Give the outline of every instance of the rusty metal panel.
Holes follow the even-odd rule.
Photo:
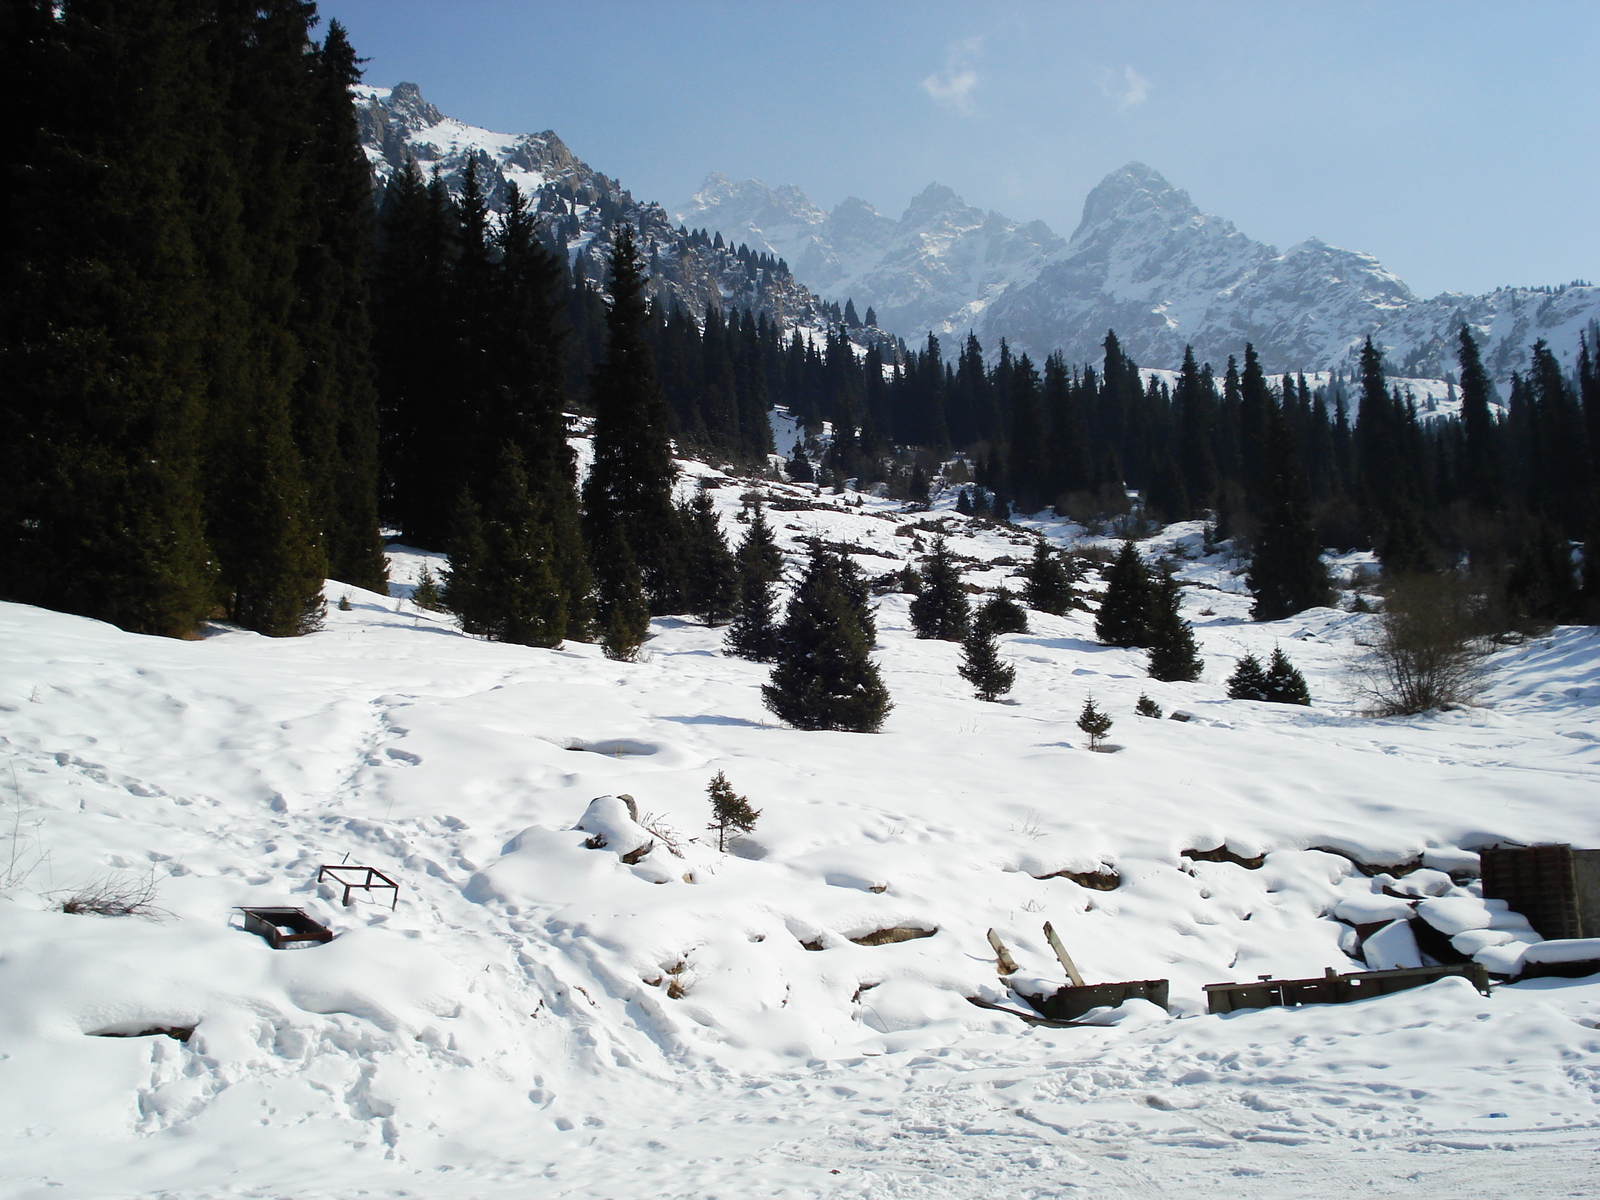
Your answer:
[[[1115,1007],[1129,999],[1138,998],[1147,1000],[1164,1009],[1168,1008],[1169,980],[1161,979],[1063,987],[1048,997],[1024,997],[1041,1015],[1056,1020],[1071,1020],[1099,1007]]]
[[[1585,938],[1600,938],[1600,849],[1575,849],[1572,852],[1576,907],[1580,931],[1579,936]]]
[[[1525,916],[1536,931],[1547,940],[1580,938],[1588,935],[1582,932],[1574,867],[1574,852],[1569,844],[1487,849],[1481,852],[1483,895],[1487,898],[1503,899],[1514,910]]]
[[[1292,1007],[1307,1004],[1345,1003],[1393,993],[1424,985],[1446,976],[1460,976],[1468,979],[1482,993],[1489,994],[1488,971],[1478,962],[1454,965],[1339,974],[1330,967],[1322,978],[1276,980],[1266,977],[1254,982],[1205,984],[1210,1014],[1222,1014],[1249,1008]]]
[[[261,937],[274,949],[282,949],[290,945],[327,943],[333,939],[334,933],[300,908],[274,907],[270,908],[242,908],[244,929]]]

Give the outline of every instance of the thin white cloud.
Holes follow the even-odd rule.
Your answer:
[[[974,110],[972,95],[981,79],[972,62],[982,49],[982,37],[973,37],[953,42],[947,51],[947,60],[943,69],[927,76],[921,83],[922,89],[938,104],[963,117],[970,115]]]
[[[1115,102],[1119,110],[1125,110],[1146,100],[1151,90],[1151,81],[1132,67],[1125,65],[1120,68],[1106,68],[1101,75],[1101,91]]]

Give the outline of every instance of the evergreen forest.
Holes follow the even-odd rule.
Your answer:
[[[318,627],[324,577],[383,591],[383,533],[453,556],[442,597],[470,633],[536,645],[597,638],[625,659],[642,643],[647,613],[691,613],[735,628],[761,658],[781,656],[770,618],[772,570],[745,576],[707,512],[673,502],[673,450],[765,474],[782,454],[789,477],[925,500],[930,486],[961,486],[964,510],[998,518],[1049,508],[1083,522],[1207,520],[1209,538],[1246,551],[1257,619],[1273,620],[1329,600],[1320,549],[1373,548],[1389,573],[1464,569],[1479,579],[1500,624],[1597,619],[1600,567],[1574,565],[1573,544],[1600,537],[1600,332],[1592,327],[1572,372],[1538,342],[1500,405],[1465,326],[1457,350],[1460,416],[1431,413],[1387,379],[1382,350],[1368,342],[1352,377],[1268,376],[1248,343],[1224,363],[1134,364],[1109,330],[1098,363],[1032,358],[975,338],[907,346],[846,307],[802,330],[759,310],[693,311],[651,300],[649,263],[660,251],[618,220],[605,280],[572,272],[566,244],[537,219],[543,197],[510,193],[494,212],[473,169],[455,190],[412,163],[376,193],[350,96],[361,62],[336,21],[323,29],[309,0],[4,0],[0,42],[21,111],[5,149],[7,236],[0,254],[0,596],[111,621],[132,631],[188,637],[211,618],[281,637]],[[768,411],[782,405],[808,434],[794,446],[774,446]],[[581,490],[569,437],[582,426],[593,434],[595,464]],[[939,611],[926,637],[965,638],[965,617]],[[1071,582],[1040,577],[1029,586],[1064,608]],[[753,272],[783,269],[742,246],[729,252]],[[1146,645],[1130,626],[1110,640]],[[1191,670],[1181,646],[1169,672]]]

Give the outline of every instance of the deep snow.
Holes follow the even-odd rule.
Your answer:
[[[1001,639],[1019,681],[1007,704],[979,703],[955,673],[959,647],[912,638],[903,594],[880,599],[878,657],[896,706],[880,736],[782,729],[759,704],[766,668],[721,655],[722,630],[658,619],[645,663],[612,664],[587,644],[551,651],[476,642],[405,599],[426,555],[393,547],[393,598],[330,583],[326,630],[285,642],[222,629],[195,643],[143,638],[61,613],[0,605],[0,733],[7,750],[0,869],[15,846],[19,879],[0,908],[0,1194],[8,1198],[140,1196],[1129,1197],[1213,1184],[1241,1197],[1587,1195],[1600,1136],[1600,978],[1516,983],[1485,998],[1459,979],[1356,1005],[1204,1016],[1203,983],[1357,969],[1352,921],[1390,919],[1409,907],[1351,864],[1426,863],[1392,884],[1486,953],[1529,941],[1461,885],[1476,847],[1502,839],[1600,845],[1600,653],[1593,630],[1571,629],[1495,654],[1482,707],[1382,722],[1361,716],[1347,681],[1372,618],[1326,608],[1258,626],[1228,557],[1184,560],[1185,604],[1207,659],[1199,684],[1148,680],[1139,653],[1096,645],[1091,614],[1031,615],[1031,632]],[[934,513],[822,495],[813,509],[768,514],[791,553],[806,534],[854,545],[865,574],[886,574],[929,547],[919,521],[949,517],[973,584],[998,586],[1030,555],[1030,534]],[[1174,1017],[1134,1001],[1094,1028],[1044,1029],[968,1004],[968,995],[1022,1008],[998,977],[984,933],[993,926],[1041,987],[1063,979],[1039,929],[1051,920],[1089,981],[1170,977]],[[1235,656],[1283,646],[1311,682],[1312,709],[1226,700],[1223,683]],[[58,912],[60,895],[91,880],[154,871],[163,919],[99,918]],[[236,905],[306,906],[340,933],[329,946],[279,953],[240,929]],[[399,878],[400,905],[342,907],[315,869],[348,857]],[[717,853],[704,788],[718,769],[763,813],[752,835]],[[1112,754],[1089,754],[1073,721],[1087,694],[1115,717]],[[733,536],[742,485],[698,465]],[[1173,526],[1146,544],[1148,553],[1198,551],[1198,526]],[[895,925],[936,933],[884,946],[850,941]],[[1121,887],[1092,891],[1061,872],[1115,871]],[[1190,722],[1135,717],[1141,691]],[[1261,869],[1181,856],[1224,845]],[[93,1037],[193,1025],[193,1037]],[[1083,532],[1056,522],[1023,522],[1062,542]]]

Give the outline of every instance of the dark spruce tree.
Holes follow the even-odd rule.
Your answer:
[[[584,490],[585,526],[597,575],[603,573],[599,558],[612,546],[625,542],[635,556],[652,612],[681,611],[683,587],[680,522],[671,498],[675,476],[668,427],[670,417],[646,336],[649,316],[632,227],[622,222],[611,257],[605,357],[591,379],[591,400],[595,412],[594,459]]]
[[[776,583],[782,576],[784,558],[765,516],[763,505],[758,497],[752,507],[749,526],[736,551],[736,558],[741,575],[753,573],[770,583]]]
[[[1308,687],[1303,675],[1290,661],[1280,648],[1275,648],[1266,673],[1266,699],[1272,702],[1309,706],[1311,702]]]
[[[779,632],[775,617],[775,601],[772,582],[761,573],[741,563],[738,579],[739,589],[739,607],[725,637],[726,652],[734,656],[757,662],[770,662],[775,658],[779,645]]]
[[[974,627],[981,626],[997,634],[1013,633],[1017,634],[1029,632],[1026,609],[1018,604],[1009,589],[1001,588],[977,610],[974,619]]]
[[[309,185],[317,200],[311,209],[312,235],[299,254],[291,326],[302,348],[305,365],[295,392],[296,433],[306,462],[313,519],[324,533],[330,576],[382,594],[388,573],[378,529],[379,470],[376,374],[372,356],[369,280],[374,248],[371,167],[361,146],[350,88],[361,81],[358,61],[341,24],[334,20],[310,62],[311,138],[308,159]]]
[[[488,594],[484,581],[488,551],[481,509],[468,488],[463,488],[452,511],[446,544],[449,556],[449,566],[444,572],[440,602],[444,608],[455,615],[465,632],[476,635],[485,635],[492,624],[491,611],[494,598]]]
[[[781,719],[799,729],[877,732],[891,707],[889,696],[869,655],[871,640],[861,623],[857,601],[846,590],[837,558],[819,546],[813,553],[810,568],[791,602],[780,635],[780,649],[769,682],[762,690],[764,705]]]
[[[1201,677],[1203,666],[1191,625],[1181,616],[1181,588],[1173,574],[1162,571],[1155,580],[1150,603],[1148,673],[1151,678],[1163,681],[1195,681]]]
[[[1072,574],[1060,555],[1041,539],[1035,542],[1031,561],[1024,569],[1025,584],[1022,597],[1030,608],[1055,615],[1065,615],[1075,602]]]
[[[475,565],[475,611],[472,629],[463,618],[463,628],[493,640],[540,647],[559,647],[566,633],[565,597],[552,569],[546,522],[531,495],[519,449],[509,443],[503,448],[485,500],[482,524],[483,552]]]
[[[491,370],[482,411],[481,445],[511,440],[521,451],[555,575],[563,593],[568,638],[588,639],[594,626],[593,587],[580,524],[575,455],[567,441],[564,335],[561,318],[563,275],[560,262],[539,242],[533,211],[514,183],[508,186],[503,217],[495,238],[496,268],[491,321],[485,336],[492,340]]]
[[[635,662],[649,632],[650,612],[638,564],[626,539],[616,533],[611,539],[596,548],[595,557],[596,594],[601,646],[606,657],[616,661]]]
[[[977,698],[991,702],[1010,691],[1015,681],[1015,667],[1004,662],[999,656],[996,634],[993,628],[980,621],[975,623],[962,641],[962,661],[957,672],[974,687]]]
[[[197,448],[206,417],[205,355],[207,288],[185,194],[187,167],[206,152],[188,121],[205,49],[172,5],[84,7],[59,20],[56,5],[40,2],[5,5],[4,55],[11,84],[13,137],[7,143],[7,219],[0,269],[0,597],[86,615],[141,633],[188,636],[215,606],[212,554],[204,532],[203,483]]]
[[[1077,720],[1077,727],[1090,737],[1090,750],[1098,750],[1114,723],[1113,719],[1097,707],[1091,695],[1086,700]]]
[[[1259,529],[1247,582],[1254,597],[1252,616],[1257,621],[1279,620],[1312,607],[1327,605],[1332,600],[1332,591],[1313,522],[1310,501],[1295,441],[1282,411],[1269,399],[1264,417],[1266,450],[1260,469]]]
[[[722,532],[708,491],[701,490],[679,513],[685,562],[686,598],[689,610],[705,624],[715,626],[727,624],[734,614],[739,598],[739,580],[735,560]]]
[[[1150,615],[1151,583],[1148,570],[1132,541],[1125,541],[1106,575],[1107,587],[1102,597],[1095,625],[1096,636],[1104,644],[1125,647],[1146,647],[1150,645]]]
[[[1266,671],[1258,659],[1251,653],[1238,660],[1235,669],[1226,683],[1229,697],[1235,699],[1270,701],[1272,688]]]
[[[970,622],[970,606],[960,578],[960,571],[944,539],[940,537],[935,539],[931,556],[922,570],[922,583],[920,591],[910,604],[910,620],[918,638],[951,641],[960,641],[966,636]]]
[[[1466,324],[1461,326],[1458,339],[1458,359],[1461,395],[1462,453],[1462,472],[1465,478],[1468,498],[1477,507],[1486,512],[1497,511],[1505,502],[1501,473],[1498,432],[1490,407],[1492,385],[1482,365],[1477,343]]]

